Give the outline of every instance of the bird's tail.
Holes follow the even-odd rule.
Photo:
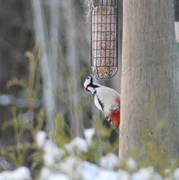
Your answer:
[[[118,135],[120,132],[119,127],[114,127],[114,129]]]
[[[111,118],[108,117],[107,120],[110,124],[111,122],[111,124],[116,132],[118,135],[119,133],[119,127],[116,127],[114,126],[112,121]]]

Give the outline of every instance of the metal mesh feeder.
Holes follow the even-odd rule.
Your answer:
[[[91,72],[98,79],[108,79],[112,77],[117,73],[118,67],[118,15],[117,0],[95,0],[97,1],[93,1],[93,8],[91,12]]]

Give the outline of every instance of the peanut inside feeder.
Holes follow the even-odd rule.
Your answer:
[[[118,39],[117,32],[117,7],[115,6],[96,6],[92,11],[92,20],[91,31],[92,35],[91,36],[92,40],[91,49],[91,58],[92,72],[95,77],[99,79],[108,79],[112,77],[116,74],[117,70],[118,63],[117,62],[117,53],[118,55],[117,47]]]

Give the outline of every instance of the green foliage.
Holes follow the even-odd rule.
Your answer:
[[[110,139],[111,133],[113,129],[112,127],[108,128],[105,126],[101,120],[101,119],[96,118],[92,120],[91,121],[92,125],[95,129],[96,133],[96,136],[95,136],[93,141],[94,143],[92,147],[90,149],[88,153],[87,158],[90,162],[97,162],[101,156],[110,152],[116,152],[118,149],[119,142],[117,138],[113,144],[110,143]]]
[[[91,161],[89,162],[97,163],[99,159],[102,155],[106,154],[109,152],[113,152],[117,150],[118,148],[118,138],[117,140],[112,146],[110,143],[110,137],[112,129],[113,128],[107,128],[103,125],[101,120],[97,119],[95,119],[92,121],[91,122],[96,131],[96,135],[94,137],[93,141],[93,145],[88,148],[90,148],[87,154],[83,154],[79,157],[81,157],[81,159]],[[70,142],[70,139],[71,141],[73,137],[72,133],[70,133],[67,137],[67,132],[71,132],[68,124],[65,123],[63,116],[61,113],[60,113],[55,114],[53,121],[54,119],[55,128],[53,133],[52,136],[53,141],[60,147],[65,148],[65,144]]]
[[[42,165],[42,157],[40,157],[40,151],[37,147],[35,143],[36,141],[35,132],[43,128],[44,124],[45,117],[45,113],[43,109],[40,109],[38,113],[34,115],[34,110],[35,104],[39,96],[39,92],[40,92],[42,88],[41,82],[41,71],[39,65],[39,60],[41,56],[39,52],[36,46],[32,52],[26,52],[25,54],[29,60],[29,77],[20,79],[14,78],[6,83],[6,87],[9,88],[14,85],[20,86],[22,88],[27,91],[27,96],[28,108],[29,118],[25,120],[20,115],[24,113],[14,107],[11,110],[12,116],[12,120],[4,123],[1,130],[5,130],[7,127],[12,126],[14,131],[14,136],[16,141],[15,145],[9,145],[5,147],[0,147],[0,156],[6,158],[4,159],[11,163],[15,169],[16,168],[22,165],[31,166],[31,170],[33,171],[33,176],[36,176],[36,171],[37,171],[36,167],[40,168]],[[27,134],[27,129],[29,129],[33,140],[33,143],[29,142],[23,137],[26,132]],[[34,124],[34,119],[37,119],[35,126]]]
[[[54,122],[54,126],[55,124],[54,128],[55,128],[52,134],[52,138],[54,142],[59,146],[57,147],[63,147],[64,149],[64,145],[69,142],[72,138],[72,134],[71,130],[69,126],[65,121],[62,114],[60,113],[56,113],[54,116],[53,120]],[[67,137],[67,135],[66,131],[70,133]]]
[[[14,132],[16,143],[15,145],[10,145],[6,147],[1,146],[0,151],[1,157],[3,157],[5,158],[16,168],[24,164],[29,149],[30,150],[35,150],[35,146],[34,143],[27,142],[23,142],[23,135],[25,131],[23,121],[17,118],[17,110],[14,106],[11,110],[13,119],[12,121],[8,121],[3,124],[2,129],[3,130],[5,130],[7,127],[12,126],[14,130]]]

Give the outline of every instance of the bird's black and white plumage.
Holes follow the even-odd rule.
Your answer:
[[[114,89],[104,86],[101,85],[97,83],[93,82],[93,78],[90,76],[89,76],[85,79],[84,84],[84,88],[85,90],[90,92],[93,94],[94,102],[96,106],[99,110],[103,112],[106,117],[110,117],[109,119],[112,123],[117,131],[119,131],[120,117],[120,95]]]

